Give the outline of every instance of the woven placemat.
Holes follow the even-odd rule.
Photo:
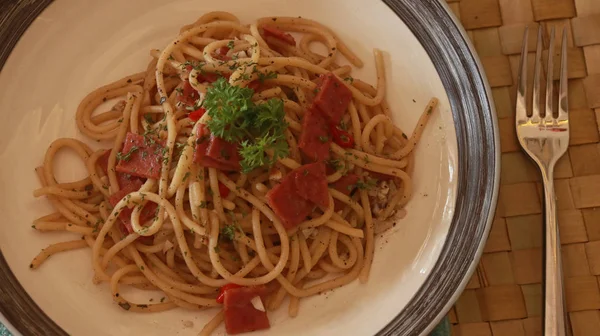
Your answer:
[[[600,265],[600,143],[599,129],[600,113],[600,0],[447,0],[451,8],[464,26],[480,57],[492,89],[496,105],[501,138],[502,170],[499,203],[487,245],[476,272],[449,315],[454,335],[467,336],[525,336],[542,335],[542,230],[543,224],[540,176],[536,168],[521,151],[515,135],[514,116],[516,74],[524,29],[530,26],[529,69],[533,70],[533,60],[538,24],[549,34],[554,27],[559,35],[564,27],[568,30],[568,65],[571,135],[569,151],[557,164],[555,184],[565,280],[566,297],[572,336],[600,335],[600,289],[599,285]],[[548,46],[548,34],[543,45]]]

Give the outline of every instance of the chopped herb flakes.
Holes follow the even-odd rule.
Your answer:
[[[369,190],[373,188],[377,185],[377,180],[375,179],[370,179],[370,178],[365,181],[360,181],[362,180],[357,181],[356,185],[355,185],[358,189],[365,190]],[[348,187],[352,187],[354,186],[350,186]]]
[[[126,153],[118,152],[116,156],[117,160],[128,161],[131,159],[131,155],[135,152],[139,150],[139,147],[135,146],[132,146],[129,151],[129,152]]]
[[[153,117],[152,119],[152,114],[148,113],[146,113],[145,115],[144,113],[144,118],[146,121],[146,122],[150,123],[150,124],[154,122]]]
[[[275,72],[271,72],[273,71],[266,73],[258,72],[258,78],[259,82],[263,83],[266,80],[270,79],[274,79],[278,77],[278,74]]]
[[[344,163],[339,159],[331,159],[327,161],[328,164],[337,171],[338,171],[345,167]]]
[[[235,225],[233,224],[229,224],[221,228],[220,232],[223,237],[231,241],[233,241],[235,238],[237,229]]]

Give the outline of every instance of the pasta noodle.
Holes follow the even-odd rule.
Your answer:
[[[76,127],[90,140],[111,141],[110,149],[95,150],[77,139],[59,138],[49,146],[42,165],[35,169],[42,186],[33,192],[35,197],[46,196],[56,211],[36,220],[33,227],[40,231],[64,231],[74,233],[84,238],[52,244],[32,260],[31,268],[37,268],[53,254],[80,248],[91,248],[95,281],[109,283],[114,301],[126,311],[154,312],[177,308],[192,309],[214,308],[216,314],[202,330],[200,335],[209,335],[227,319],[227,310],[216,300],[218,292],[231,284],[251,287],[266,286],[266,308],[277,310],[289,296],[288,313],[293,317],[299,313],[302,299],[358,280],[367,282],[373,260],[376,226],[403,210],[412,193],[411,170],[414,150],[437,101],[434,97],[423,113],[413,134],[409,138],[390,119],[390,109],[386,102],[386,80],[382,51],[374,50],[378,84],[374,87],[350,76],[352,66],[338,64],[342,57],[358,68],[364,64],[330,29],[313,20],[285,17],[267,17],[245,26],[232,13],[212,12],[183,27],[177,36],[161,50],[150,50],[151,60],[145,70],[96,89],[82,100],[76,112]],[[227,87],[252,88],[252,104],[268,104],[279,100],[284,112],[281,144],[286,148],[285,155],[279,155],[269,146],[261,155],[273,161],[248,170],[223,169],[197,161],[198,149],[204,139],[202,133],[217,116],[203,105],[219,77]],[[349,98],[340,122],[322,142],[331,143],[327,166],[325,207],[314,207],[309,215],[291,229],[273,204],[272,193],[288,175],[310,163],[302,146],[308,116],[327,75],[335,83],[341,83]],[[56,153],[64,150],[74,151],[85,164],[89,176],[77,182],[57,183],[54,172]],[[123,296],[120,289],[124,284],[144,290],[161,290],[166,296],[159,302],[133,302]],[[150,168],[150,178],[135,174],[139,167]],[[327,54],[315,52],[311,44],[324,44]],[[125,165],[146,162],[127,173],[122,172]],[[303,34],[300,43],[285,31]],[[126,148],[137,135],[145,141]],[[143,160],[144,154],[159,159],[149,163]]]

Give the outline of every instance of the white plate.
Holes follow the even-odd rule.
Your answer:
[[[357,282],[329,293],[302,300],[298,317],[289,318],[285,307],[269,315],[273,328],[255,335],[375,335],[399,314],[431,275],[446,240],[455,207],[459,166],[455,122],[444,85],[430,57],[403,21],[382,2],[374,0],[319,1],[265,0],[246,1],[224,0],[215,1],[157,0],[61,0],[50,5],[32,24],[13,51],[0,74],[0,109],[3,121],[0,125],[0,213],[4,216],[0,226],[0,245],[3,255],[15,276],[33,300],[57,324],[71,335],[196,335],[215,312],[192,312],[181,309],[149,314],[126,313],[112,301],[108,285],[92,285],[91,251],[81,250],[55,255],[36,271],[29,270],[30,260],[48,244],[74,238],[68,234],[42,234],[30,228],[32,219],[50,212],[51,208],[46,200],[32,198],[32,190],[39,186],[33,169],[42,163],[44,153],[49,143],[59,137],[85,138],[77,132],[74,117],[78,103],[91,90],[125,75],[143,70],[150,58],[148,52],[152,48],[161,48],[175,36],[182,25],[190,23],[207,11],[218,10],[230,11],[246,23],[263,16],[277,15],[300,16],[317,20],[332,28],[365,62],[365,68],[355,72],[354,76],[375,84],[375,73],[372,48],[384,49],[388,80],[387,97],[393,111],[394,121],[410,134],[430,97],[440,98],[440,107],[431,119],[416,150],[414,177],[414,195],[407,207],[408,215],[391,231],[378,238],[373,266],[369,282],[363,285]],[[76,180],[84,176],[84,165],[64,154],[57,163],[59,182]],[[193,321],[194,328],[184,328],[184,321]],[[99,144],[87,141],[95,148]]]

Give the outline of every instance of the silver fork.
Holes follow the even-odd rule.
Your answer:
[[[569,133],[567,67],[567,40],[566,29],[563,29],[558,106],[558,118],[553,117],[553,60],[555,32],[551,31],[547,66],[545,103],[540,108],[540,74],[542,50],[542,29],[540,25],[535,60],[533,90],[533,106],[531,116],[527,116],[527,60],[528,32],[526,28],[522,49],[516,106],[516,130],[519,141],[525,152],[536,162],[540,169],[544,186],[545,206],[545,246],[544,289],[545,293],[544,316],[544,336],[565,336],[566,330],[565,303],[564,299],[561,254],[560,249],[559,230],[556,215],[555,193],[553,182],[554,168],[557,161],[566,152],[569,142]]]

